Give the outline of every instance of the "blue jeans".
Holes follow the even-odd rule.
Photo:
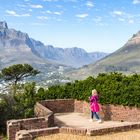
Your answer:
[[[98,121],[100,119],[98,114],[96,113],[98,112],[92,112],[91,110],[91,118],[93,119],[95,115],[95,117]]]

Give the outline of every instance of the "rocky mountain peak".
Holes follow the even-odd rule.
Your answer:
[[[140,38],[140,31],[139,31],[135,34],[133,34],[132,38],[129,40],[131,40],[135,39]]]
[[[135,49],[136,46],[140,46],[140,31],[139,31],[135,34],[133,34],[133,35],[124,46],[123,49],[126,49],[134,47]]]
[[[6,22],[4,21],[0,21],[0,29],[8,29],[8,26]]]

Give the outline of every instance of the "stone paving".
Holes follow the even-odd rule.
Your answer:
[[[90,120],[90,116],[88,117],[89,116],[85,116],[81,113],[57,113],[59,114],[55,114],[55,124],[60,127],[65,126],[67,127],[80,128],[95,129],[96,130],[105,128],[118,127],[130,125],[136,124],[140,124],[140,122],[127,122],[111,121],[104,121],[101,123],[99,123],[95,120],[93,120],[93,122],[88,121]]]

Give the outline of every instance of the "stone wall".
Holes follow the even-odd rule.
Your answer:
[[[75,100],[74,105],[74,112],[82,113],[86,112],[84,110],[84,101],[80,100],[81,101]],[[88,105],[87,103],[86,106]]]
[[[136,122],[140,121],[140,108],[135,107],[131,107],[119,105],[100,105],[100,110],[99,114],[103,120],[108,120],[119,121],[123,121]],[[75,112],[85,113],[83,114],[88,115],[90,114],[89,106],[89,103],[88,103],[84,101],[79,101],[75,100]]]
[[[74,112],[74,100],[72,99],[58,99],[54,100],[47,100],[39,102],[41,104],[45,107],[52,111],[53,113],[57,113],[70,112]]]
[[[36,117],[44,117],[48,119],[48,127],[50,127],[54,126],[54,115],[53,111],[50,110],[41,104],[42,103],[37,102],[34,108],[34,113]]]
[[[8,140],[15,140],[16,131],[17,132],[20,130],[29,130],[33,129],[44,128],[48,127],[48,120],[45,118],[39,117],[41,118],[30,118],[26,119],[12,120],[7,121],[7,134]]]
[[[81,101],[69,99],[58,99],[54,100],[48,100],[42,101],[36,104],[35,108],[37,108],[38,108],[38,111],[36,111],[37,116],[44,116],[48,115],[48,111],[51,115],[52,112],[55,113],[74,112],[84,113],[86,115],[90,115],[89,103],[85,102],[86,101]],[[100,110],[99,114],[103,120],[107,120],[122,121],[126,121],[135,122],[140,121],[140,108],[135,107],[131,107],[119,105],[100,105]],[[45,110],[47,111],[44,111]]]
[[[101,107],[101,111],[102,115],[105,119],[106,120],[121,121],[137,122],[140,121],[140,108],[135,107],[131,107],[119,105],[104,105],[102,106]]]

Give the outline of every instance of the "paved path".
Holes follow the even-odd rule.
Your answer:
[[[104,121],[104,122],[99,124],[95,119],[93,122],[90,122],[89,120],[90,118],[86,116],[85,116],[81,113],[58,113],[60,114],[55,114],[55,121],[56,125],[62,127],[60,126],[76,127],[81,128],[85,128],[90,129],[90,128],[98,130],[97,129],[105,128],[114,127],[128,125],[135,124],[135,122],[127,122],[111,121]],[[139,123],[140,125],[140,122]]]

